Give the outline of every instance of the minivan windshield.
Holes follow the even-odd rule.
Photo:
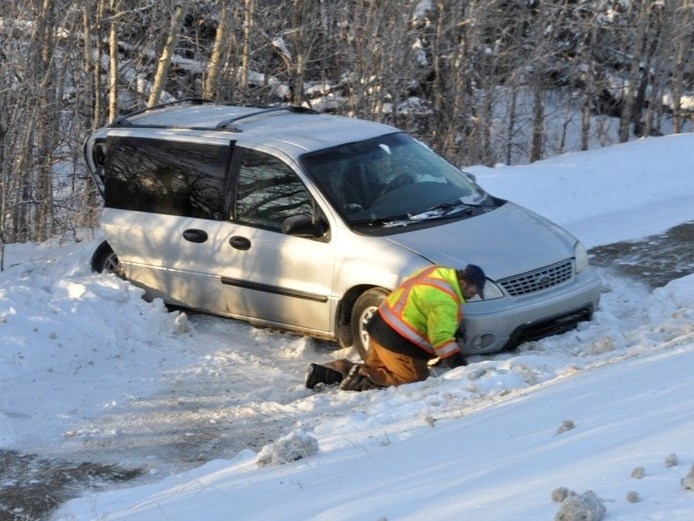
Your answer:
[[[306,154],[300,158],[310,177],[345,221],[350,225],[372,227],[404,226],[434,219],[451,218],[462,218],[495,208],[495,202],[474,181],[423,144],[405,133],[394,133]]]

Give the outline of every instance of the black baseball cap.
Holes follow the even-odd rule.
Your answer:
[[[485,294],[483,292],[486,280],[486,276],[482,268],[476,265],[472,264],[468,264],[463,271],[465,280],[476,286],[478,290],[479,297],[483,299]]]

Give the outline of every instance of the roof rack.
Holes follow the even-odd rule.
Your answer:
[[[187,98],[183,99],[156,105],[122,115],[116,117],[108,126],[113,127],[132,126],[128,120],[131,117],[151,111],[181,104],[186,104],[199,105],[209,103],[214,103],[211,100],[198,98]]]
[[[140,125],[129,121],[129,118],[154,110],[160,109],[176,105],[185,104],[200,105],[214,102],[206,99],[190,98],[162,104],[146,108],[119,116],[110,123],[109,127],[136,127],[155,128],[172,129],[201,130],[211,130],[237,132],[243,131],[234,124],[248,118],[281,111],[287,111],[295,113],[308,114],[320,114],[315,110],[299,106],[263,107],[241,107],[244,108],[257,108],[258,110],[236,116],[222,121],[213,127],[191,127],[176,125],[156,125],[148,124]]]
[[[275,112],[283,111],[287,111],[295,113],[308,114],[318,114],[318,112],[309,108],[298,106],[282,106],[280,107],[271,107],[263,108],[259,110],[234,117],[220,122],[215,128],[215,130],[225,130],[238,132],[242,131],[234,124],[244,119]]]

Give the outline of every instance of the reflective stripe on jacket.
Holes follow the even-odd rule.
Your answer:
[[[379,308],[379,313],[388,325],[400,335],[421,348],[433,357],[446,358],[460,351],[454,336],[462,317],[461,307],[465,302],[460,289],[455,269],[438,266],[421,269],[407,279],[385,299]]]

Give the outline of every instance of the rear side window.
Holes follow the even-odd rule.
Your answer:
[[[225,146],[134,138],[115,137],[107,139],[107,150],[105,164],[105,203],[107,207],[129,210],[217,220],[224,220],[226,175],[231,146]]]

